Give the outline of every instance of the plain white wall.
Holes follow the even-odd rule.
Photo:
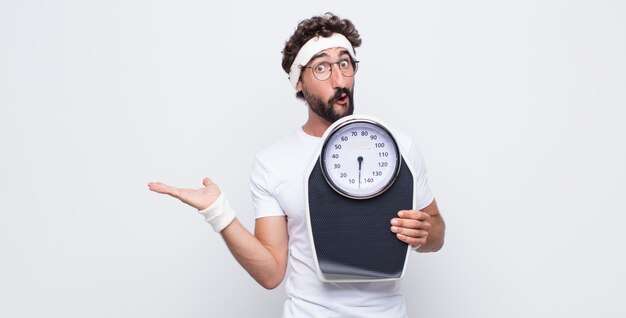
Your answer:
[[[448,226],[446,246],[439,254],[413,255],[403,288],[413,317],[624,317],[626,288],[624,248],[626,165],[626,4],[621,1],[421,1],[403,4],[323,1],[299,3],[179,1],[1,1],[0,7],[0,317],[279,317],[285,290],[267,291],[257,285],[233,259],[223,243],[195,211],[173,199],[148,192],[146,183],[157,180],[185,187],[198,187],[203,176],[210,176],[227,192],[243,223],[252,230],[253,214],[247,182],[254,154],[303,123],[307,109],[295,98],[280,64],[282,46],[300,20],[329,10],[353,20],[363,37],[355,98],[357,111],[377,116],[416,139],[425,157],[432,186]]]

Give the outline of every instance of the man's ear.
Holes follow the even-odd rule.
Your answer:
[[[298,80],[296,87],[296,91],[300,92],[301,90],[302,92],[302,84],[301,80]]]

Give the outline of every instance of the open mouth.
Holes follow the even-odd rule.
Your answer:
[[[342,96],[336,100],[336,103],[342,105],[344,105],[348,103],[349,99],[348,95],[344,93],[344,94],[340,95]]]

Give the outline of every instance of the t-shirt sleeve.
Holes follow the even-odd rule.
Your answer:
[[[285,214],[279,203],[273,194],[274,190],[272,185],[271,174],[268,170],[257,157],[253,165],[251,176],[251,187],[252,199],[255,212],[255,218],[258,218],[272,216],[284,216]]]
[[[435,199],[430,187],[427,176],[427,171],[424,160],[419,150],[411,138],[410,140],[409,154],[408,154],[410,163],[414,171],[414,175],[416,188],[415,195],[416,193],[416,209],[421,210],[430,204]]]

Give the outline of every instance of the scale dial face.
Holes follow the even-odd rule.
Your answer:
[[[389,131],[384,127],[376,122],[365,119],[356,119],[340,124],[330,132],[323,145],[320,159],[323,174],[330,186],[344,196],[355,199],[365,199],[374,197],[382,193],[392,185],[398,175],[401,160],[398,145]]]

